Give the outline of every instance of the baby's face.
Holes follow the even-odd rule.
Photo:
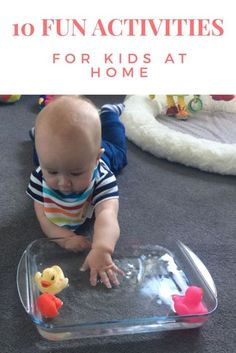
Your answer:
[[[83,169],[77,168],[79,169],[70,169],[46,168],[42,167],[42,172],[45,180],[48,186],[53,189],[65,194],[75,193],[79,193],[85,190],[89,185],[91,181],[93,176],[94,168]]]
[[[50,149],[46,143],[41,146],[38,146],[38,152],[40,164],[45,181],[50,188],[54,189],[66,194],[73,193],[79,193],[85,190],[89,185],[92,179],[98,160],[100,156],[99,152],[91,158],[91,156],[85,151],[81,152],[79,149],[75,148],[73,144],[70,146],[52,144]]]
[[[101,143],[101,126],[99,116],[97,111],[90,103],[70,97],[62,97],[53,101],[40,112],[36,122],[36,129],[35,142],[40,164],[45,181],[50,188],[54,189],[66,194],[75,192],[79,193],[85,190],[89,185],[93,177],[93,173],[101,154],[100,141]]]

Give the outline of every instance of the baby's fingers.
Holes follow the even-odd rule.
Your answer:
[[[109,269],[107,272],[107,274],[109,278],[109,279],[112,283],[113,284],[117,286],[121,285],[120,284],[118,280],[115,271],[114,273],[112,269]]]
[[[115,272],[123,276],[125,275],[124,271],[119,268],[114,264],[112,268],[114,272]]]
[[[106,272],[102,270],[103,271],[99,271],[99,275],[102,283],[108,288],[110,288],[108,289],[112,288],[108,275],[108,271],[112,271],[113,270],[109,270]]]
[[[90,274],[90,282],[92,286],[96,286],[97,282],[97,270],[93,269],[91,269]]]
[[[106,267],[105,272],[107,276],[105,279],[106,283],[102,282],[107,286],[106,284],[107,282],[108,284],[107,278],[108,278],[110,284],[110,282],[115,285],[118,286],[120,285],[120,283],[118,279],[116,274],[124,275],[124,272],[120,269],[113,263],[113,264]],[[108,287],[109,289],[110,287],[110,286]]]

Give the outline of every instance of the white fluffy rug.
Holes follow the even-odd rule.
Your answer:
[[[158,157],[181,163],[187,166],[195,167],[205,171],[229,175],[236,175],[236,143],[224,143],[215,141],[210,139],[195,137],[187,133],[183,133],[176,130],[165,125],[161,122],[161,116],[165,111],[166,107],[165,102],[165,96],[157,96],[155,100],[151,100],[146,96],[127,96],[125,103],[126,107],[121,117],[121,119],[125,126],[127,138],[144,150],[149,152]],[[230,102],[213,101],[208,95],[203,98],[204,110],[209,111],[209,114],[217,115],[221,111],[235,114],[235,133],[236,131],[236,99]],[[188,124],[188,121],[177,121],[181,124]]]

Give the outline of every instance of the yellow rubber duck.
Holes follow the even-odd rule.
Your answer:
[[[65,277],[63,272],[61,268],[59,266],[55,265],[54,266],[44,269],[42,273],[41,272],[37,272],[34,277],[34,279],[38,286],[39,290],[43,293],[48,293],[54,295],[60,292],[65,288],[68,286],[68,282],[69,282],[68,278]]]

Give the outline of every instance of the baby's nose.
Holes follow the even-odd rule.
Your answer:
[[[69,178],[65,176],[60,176],[58,183],[59,186],[62,187],[67,187],[71,185],[71,182]]]

